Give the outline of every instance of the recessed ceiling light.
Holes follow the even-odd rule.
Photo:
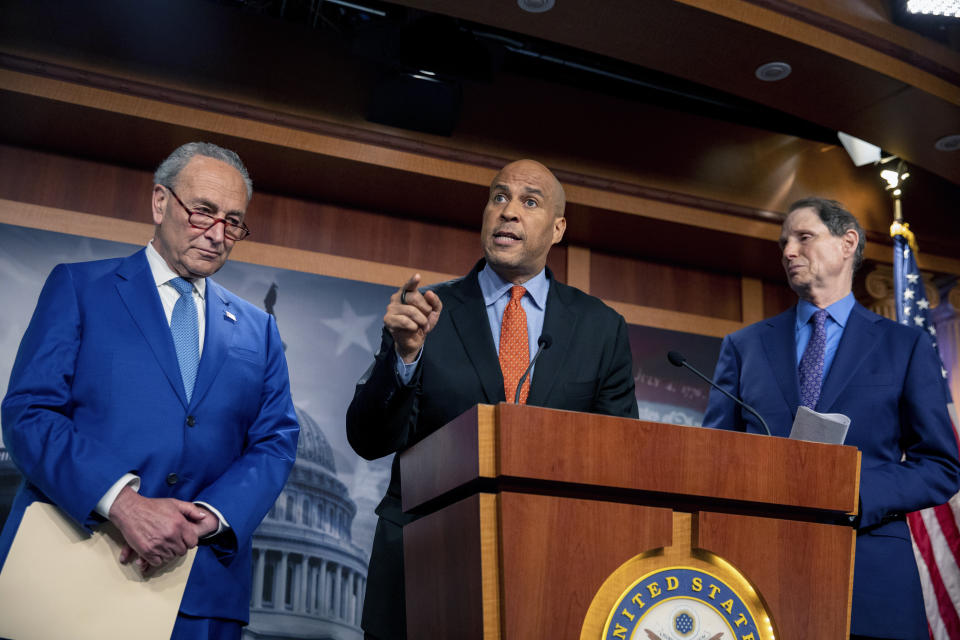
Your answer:
[[[553,8],[555,4],[555,0],[518,0],[518,5],[522,10],[533,13],[540,13],[548,11]]]
[[[945,136],[937,140],[934,145],[937,150],[942,151],[956,151],[960,150],[960,134],[953,134],[951,135]]]
[[[755,70],[755,76],[762,81],[771,82],[782,80],[791,74],[792,68],[789,63],[778,61],[763,64]]]

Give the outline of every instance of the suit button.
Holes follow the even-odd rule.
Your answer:
[[[194,416],[193,415],[189,415],[186,420],[186,423],[188,427],[194,427],[196,421]]]
[[[178,475],[175,473],[170,473],[166,478],[166,483],[171,486],[175,485],[178,481]]]

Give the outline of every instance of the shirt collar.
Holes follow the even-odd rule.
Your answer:
[[[852,292],[825,308],[829,316],[839,325],[844,328],[856,301]],[[797,307],[796,328],[798,330],[808,323],[812,315],[818,310],[817,306],[806,300],[800,300]]]
[[[146,252],[147,260],[154,280],[157,288],[180,276],[171,269],[167,263],[154,247],[152,241],[147,245]],[[195,290],[202,300],[205,294],[205,278],[197,278],[192,281]]]
[[[486,263],[484,267],[478,274],[478,280],[486,307],[492,305],[511,289],[514,285],[501,277]],[[546,275],[546,270],[544,269],[522,285],[537,307],[541,310],[545,309],[546,300],[549,288],[549,280]]]

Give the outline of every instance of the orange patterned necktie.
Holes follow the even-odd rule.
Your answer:
[[[521,286],[513,286],[510,292],[511,297],[505,309],[501,326],[499,356],[504,382],[505,396],[508,402],[514,398],[517,385],[523,373],[529,364],[530,356],[526,314],[521,305],[521,299],[527,291]],[[529,377],[524,383],[520,395],[520,403],[525,405],[530,387],[530,382]]]

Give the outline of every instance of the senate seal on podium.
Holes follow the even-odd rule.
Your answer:
[[[603,629],[602,640],[723,640],[728,639],[761,640],[761,634],[753,613],[736,590],[714,573],[691,567],[670,566],[652,572],[639,579],[618,598]]]
[[[707,550],[695,548],[690,544],[690,514],[675,513],[675,538],[673,546],[649,551],[632,558],[616,569],[606,580],[593,599],[581,630],[580,640],[775,640],[777,636],[775,624],[761,595],[751,581],[729,562]]]

